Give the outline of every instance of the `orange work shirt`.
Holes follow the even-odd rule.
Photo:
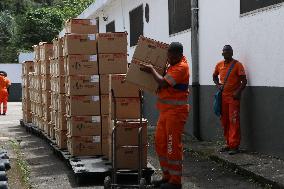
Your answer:
[[[230,74],[230,75],[225,85],[223,92],[223,96],[232,97],[235,91],[239,89],[241,85],[241,77],[239,76],[244,76],[246,75],[245,70],[243,66],[239,61],[235,60],[234,60],[229,63],[225,63],[224,61],[225,60],[221,61],[216,65],[214,73],[214,76],[219,76],[221,85],[222,84],[224,84],[224,81],[229,69],[231,65],[234,61],[236,62],[234,67]]]
[[[11,85],[11,83],[9,79],[5,77],[0,75],[0,93],[3,95],[8,94],[7,89],[7,87]]]
[[[189,95],[189,89],[188,89],[190,73],[189,72],[189,66],[185,56],[183,56],[182,60],[178,63],[172,66],[169,66],[164,77],[165,81],[170,85],[169,87],[160,89],[158,92],[158,101],[157,106],[160,111],[165,111],[173,108],[176,110],[178,109],[182,111],[189,111],[188,99]],[[181,86],[179,87],[176,86]],[[183,88],[181,89],[178,88]]]

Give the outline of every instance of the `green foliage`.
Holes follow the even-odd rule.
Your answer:
[[[0,62],[14,62],[17,58],[17,52],[22,51],[31,50],[33,44],[37,44],[42,41],[46,41],[49,42],[62,30],[64,22],[68,19],[73,18],[77,16],[95,0],[0,0],[0,7]]]

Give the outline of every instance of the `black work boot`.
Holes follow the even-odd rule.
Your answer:
[[[1,114],[4,115],[6,115],[6,113]]]
[[[182,185],[174,184],[170,183],[166,183],[161,185],[161,189],[182,189]]]
[[[238,148],[233,148],[235,149],[231,149],[229,152],[229,155],[234,155],[239,153],[240,152]]]
[[[163,184],[167,183],[169,181],[165,179],[161,179],[159,180],[154,180],[151,182],[152,184],[155,188],[159,187]]]

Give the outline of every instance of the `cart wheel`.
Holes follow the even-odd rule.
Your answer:
[[[140,181],[139,189],[146,189],[146,185],[147,185],[146,181],[143,177]]]
[[[108,176],[107,176],[104,181],[104,189],[111,189],[111,178]]]

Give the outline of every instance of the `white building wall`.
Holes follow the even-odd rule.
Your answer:
[[[216,62],[222,59],[221,54],[222,47],[226,44],[231,44],[235,51],[235,58],[243,62],[247,71],[250,86],[267,86],[284,87],[284,76],[283,72],[284,68],[284,45],[283,41],[284,31],[284,6],[276,6],[276,8],[269,9],[245,16],[240,16],[240,0],[200,0],[199,3],[200,11],[199,15],[200,31],[200,81],[201,85],[213,85],[212,79],[212,75]]]
[[[122,32],[127,31],[129,35],[128,36],[128,42],[130,42],[130,31],[129,12],[142,4],[143,4],[144,8],[144,36],[168,43],[172,42],[177,41],[181,42],[184,46],[184,52],[187,57],[189,62],[191,62],[191,55],[190,51],[191,45],[191,34],[190,30],[185,31],[175,35],[169,36],[169,25],[168,2],[165,0],[117,0],[107,4],[101,11],[101,9],[92,14],[92,9],[88,9],[80,16],[81,18],[85,15],[87,15],[87,18],[96,19],[94,18],[100,17],[100,22],[99,28],[101,33],[106,31],[106,25],[114,20],[115,20],[115,26],[116,32]],[[147,2],[150,8],[150,16],[149,23],[146,22],[145,17],[145,8]],[[128,51],[129,55],[128,60],[130,62],[132,58],[135,48],[135,46],[133,47],[128,46]],[[102,17],[108,17],[108,21],[103,21]],[[86,12],[90,10],[90,13]]]
[[[21,77],[22,73],[22,64],[0,64],[0,69],[1,71],[5,71],[7,73],[9,80],[10,78],[11,83],[21,83],[22,81]]]

